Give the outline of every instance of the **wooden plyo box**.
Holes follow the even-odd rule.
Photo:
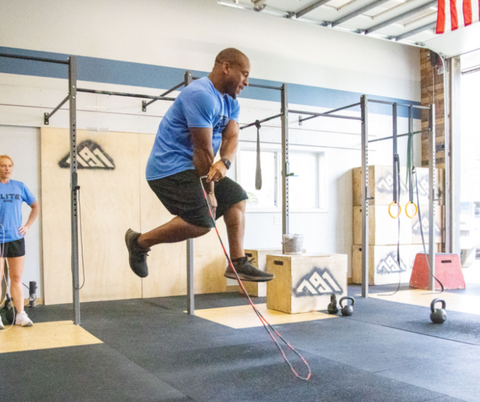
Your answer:
[[[380,285],[389,284],[408,283],[410,280],[415,255],[423,250],[423,245],[400,245],[400,268],[397,262],[397,245],[369,245],[369,285]],[[352,283],[358,284],[362,283],[362,245],[353,245],[352,250]],[[435,251],[439,252],[441,244],[436,244]],[[425,245],[428,253],[428,244]]]
[[[442,233],[445,228],[444,221],[445,207],[436,205],[435,208],[435,242],[438,243],[442,242]],[[418,212],[417,215],[410,220],[411,222],[412,244],[422,244],[421,230],[420,226],[420,222]],[[429,238],[429,205],[424,205],[420,207],[422,221],[422,225],[424,241],[428,244]]]
[[[249,259],[253,258],[252,265],[262,271],[266,271],[267,257],[268,254],[281,254],[283,250],[261,249],[245,249],[245,254]],[[243,281],[243,285],[250,296],[263,297],[267,296],[267,285],[264,281],[263,283]]]
[[[369,165],[369,181],[370,197],[374,197],[369,202],[370,205],[389,205],[393,200],[393,169],[391,165]],[[424,168],[416,167],[419,197],[421,205],[428,204],[429,184],[429,168]],[[353,201],[353,206],[361,206],[361,167],[352,169]],[[400,201],[402,205],[402,210],[409,198],[408,190],[405,185],[406,181],[406,169],[403,165],[400,169],[401,188],[400,197]],[[437,190],[435,198],[440,198],[443,194],[444,169],[436,169],[436,176]],[[416,204],[416,191],[414,191],[414,201]]]
[[[274,274],[276,278],[267,283],[267,308],[291,314],[321,310],[325,310],[330,302],[330,295],[335,292],[337,299],[347,295],[347,255],[341,254],[307,255],[289,255],[280,254],[267,256],[267,272]]]
[[[388,212],[388,206],[382,205],[374,205],[369,207],[369,245],[389,245],[398,243],[398,219],[400,219],[400,244],[412,244],[412,220],[405,215],[402,206],[402,212],[397,219],[393,219]],[[353,217],[353,223],[354,235],[353,244],[362,244],[362,208],[359,206],[354,206]],[[392,214],[396,214],[396,208],[392,205]]]
[[[369,248],[369,285],[397,284],[398,283],[408,283],[410,279],[412,265],[411,262],[411,251],[412,246],[408,245],[400,245],[400,267],[397,262],[397,246],[393,245],[371,246]],[[352,250],[352,282],[358,284],[362,283],[362,245],[353,245]]]

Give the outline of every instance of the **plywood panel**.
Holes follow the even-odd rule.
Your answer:
[[[149,276],[143,280],[143,297],[157,297],[186,294],[186,242],[155,245],[149,254],[148,260],[149,270]],[[213,229],[209,234],[194,240],[194,293],[210,293],[226,291],[226,279],[223,275],[226,265],[225,258],[216,234]],[[141,204],[141,226],[136,229],[146,232],[171,220],[173,216],[167,211],[150,188],[144,177],[145,166],[152,147],[154,135],[140,135],[140,169],[142,177],[140,184]],[[220,233],[225,242],[225,226],[222,219],[216,222]]]
[[[81,301],[124,299],[141,297],[141,280],[133,274],[128,266],[128,256],[124,243],[124,234],[127,227],[140,227],[140,193],[139,189],[140,177],[138,157],[139,140],[138,135],[112,132],[103,133],[79,130],[77,134],[77,145],[88,139],[99,145],[105,153],[112,158],[115,166],[114,170],[98,169],[78,169],[80,190],[83,242],[83,253],[85,260],[85,284],[80,293]],[[71,303],[72,299],[70,213],[70,180],[69,169],[60,168],[59,163],[69,152],[69,135],[67,129],[42,128],[41,134],[42,176],[42,196],[45,304]]]

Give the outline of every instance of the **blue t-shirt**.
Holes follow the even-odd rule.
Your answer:
[[[5,243],[21,239],[23,236],[18,233],[19,228],[22,226],[22,203],[25,202],[30,206],[36,199],[26,186],[21,181],[10,180],[8,184],[0,183],[0,223],[4,227],[0,226],[0,243]]]
[[[223,95],[214,87],[208,76],[195,81],[183,89],[166,113],[159,126],[151,153],[147,163],[146,172],[147,181],[163,178],[187,170],[194,169],[193,160],[193,144],[189,127],[213,128],[212,144],[215,155],[220,147],[223,131],[230,120],[238,121],[240,108],[237,100],[227,94]]]

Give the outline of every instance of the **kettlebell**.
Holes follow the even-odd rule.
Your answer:
[[[430,318],[432,322],[437,324],[441,324],[445,322],[447,318],[447,314],[445,310],[446,306],[446,303],[444,299],[436,298],[438,299],[434,299],[431,303],[431,311]],[[435,308],[435,304],[440,301],[442,304],[442,308],[438,309]]]
[[[338,311],[336,295],[332,293],[330,298],[331,302],[329,304],[327,310],[329,315],[330,314],[337,314],[339,310]]]
[[[341,307],[341,312],[343,316],[351,316],[353,313],[353,306],[355,302],[355,300],[354,298],[349,296],[344,296],[346,297],[342,297],[339,301],[340,309]],[[350,300],[351,302],[350,306],[348,303],[344,306],[342,305],[342,301],[344,301],[345,300]]]

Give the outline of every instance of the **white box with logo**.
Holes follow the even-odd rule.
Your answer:
[[[337,300],[347,295],[347,255],[341,254],[304,255],[291,255],[277,254],[275,255],[267,255],[267,262],[266,271],[275,275],[275,279],[267,283],[267,308],[291,314],[322,310],[326,310],[330,301],[330,297],[333,292],[337,295]]]
[[[369,246],[369,285],[400,284],[409,283],[414,261],[416,254],[423,251],[423,245],[400,245],[399,251],[400,261],[400,266],[397,261],[397,245],[382,245],[380,246]],[[362,245],[353,245],[352,250],[352,283],[358,284],[362,283]],[[440,252],[440,244],[436,244],[436,252]],[[427,243],[426,250],[429,250]]]

